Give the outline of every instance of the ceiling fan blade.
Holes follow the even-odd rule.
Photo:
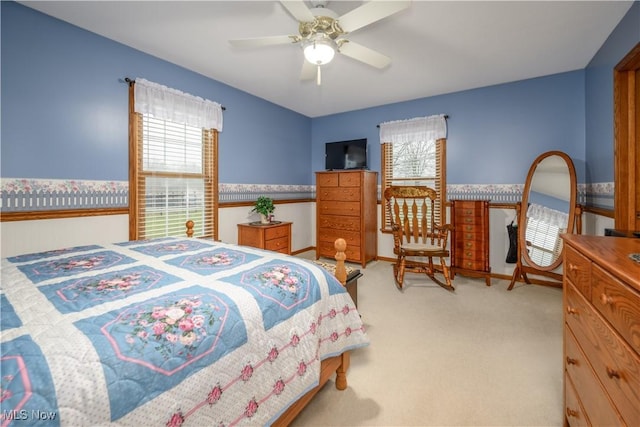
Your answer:
[[[394,14],[409,7],[411,0],[393,1],[388,1],[372,0],[338,18],[339,25],[347,33],[352,32],[358,29]]]
[[[297,21],[302,22],[312,22],[315,18],[309,9],[306,5],[303,0],[297,0],[293,1],[290,0],[286,1],[279,1]]]
[[[380,69],[384,68],[390,64],[391,60],[390,58],[376,51],[356,43],[347,40],[345,43],[341,45],[339,52],[344,55],[369,65]]]
[[[249,47],[259,47],[275,45],[289,44],[297,42],[297,36],[279,35],[281,36],[273,36],[254,38],[249,38],[230,40],[229,41],[230,44],[236,47],[240,47],[244,48]]]
[[[317,67],[309,62],[305,59],[303,59],[303,63],[300,76],[300,80],[311,80],[316,78],[316,75]]]

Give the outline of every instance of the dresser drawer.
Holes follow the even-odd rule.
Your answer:
[[[591,288],[590,284],[591,270],[591,261],[583,256],[570,246],[565,246],[564,265],[564,269],[565,277],[568,279],[589,299],[591,298]]]
[[[331,215],[321,215],[318,220],[318,226],[320,229],[331,228],[329,229],[344,230],[355,231],[359,232],[361,229],[361,221],[360,217]]]
[[[282,226],[269,228],[264,231],[265,235],[265,239],[266,241],[283,237],[288,237],[289,233],[289,227],[288,225],[284,225]]]
[[[565,343],[565,370],[570,380],[575,386],[575,390],[579,399],[587,410],[585,414],[586,418],[595,426],[614,426],[623,425],[622,420],[616,410],[612,405],[605,392],[598,380],[594,375],[588,362],[587,358],[569,329],[565,327],[564,337]]]
[[[316,173],[316,187],[337,187],[339,183],[339,175],[336,173]]]
[[[592,269],[591,279],[592,287],[592,303],[600,312],[624,338],[627,342],[636,352],[640,353],[640,294],[625,285],[596,265]]]
[[[277,238],[275,239],[265,241],[265,249],[285,253],[289,253],[289,240],[288,235],[284,237]]]
[[[487,269],[486,265],[484,264],[487,262],[483,261],[467,260],[456,257],[457,258],[455,264],[458,267],[470,270],[474,270],[483,271]]]
[[[640,425],[640,407],[633,403],[640,401],[640,358],[629,347],[602,318],[592,306],[581,296],[573,285],[569,285],[567,289],[567,305],[572,311],[567,313],[567,321],[573,334],[580,344],[581,348],[588,356],[590,365],[625,420],[630,425]]]
[[[319,241],[317,244],[319,255],[325,257],[334,259],[336,252],[333,242]],[[361,262],[361,255],[360,246],[348,245],[345,252],[347,261],[354,262]]]
[[[465,215],[460,215],[456,210],[455,222],[456,226],[477,225],[484,224],[484,217],[480,214],[473,215],[469,216]]]
[[[565,415],[569,423],[573,427],[590,426],[589,420],[587,418],[585,412],[580,403],[575,388],[568,375],[569,374],[565,374]]]
[[[455,237],[456,241],[472,241],[481,242],[484,244],[488,240],[483,230],[467,231],[466,232],[462,230],[455,230]]]
[[[331,187],[327,188],[323,188],[319,191],[317,195],[321,201],[359,201],[361,196],[360,193],[360,188],[356,187]]]
[[[483,251],[479,250],[472,250],[466,249],[460,251],[456,250],[456,258],[463,260],[474,261],[479,261],[483,260]]]
[[[359,217],[361,211],[359,202],[342,202],[338,203],[332,202],[320,202],[319,209],[319,215],[334,215],[355,216]]]
[[[485,248],[485,241],[476,239],[470,240],[464,239],[466,240],[456,240],[455,244],[456,252],[461,251],[479,251],[481,257],[484,252]]]
[[[481,216],[481,211],[477,209],[473,203],[469,204],[464,204],[456,201],[456,209],[455,213],[457,218],[468,217]]]
[[[464,224],[456,223],[455,226],[455,232],[458,233],[464,233],[461,235],[466,236],[468,232],[469,233],[476,233],[479,231],[476,225],[474,224]]]
[[[361,174],[358,172],[344,172],[339,174],[339,187],[356,187],[360,188],[361,184]]]
[[[361,233],[354,231],[337,230],[329,228],[320,228],[318,235],[318,239],[319,241],[331,243],[333,245],[336,239],[342,238],[347,242],[347,247],[352,246],[360,246]]]

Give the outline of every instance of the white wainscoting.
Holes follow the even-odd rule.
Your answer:
[[[301,203],[290,203],[276,204],[276,208],[274,214],[274,220],[292,222],[292,251],[299,251],[315,245],[315,202],[303,202]],[[251,212],[251,207],[247,206],[242,207],[226,208],[219,209],[219,225],[218,236],[221,241],[229,243],[237,244],[237,224],[258,221],[260,220],[259,215]]]
[[[12,256],[87,244],[119,242],[128,240],[128,215],[110,215],[43,220],[9,221],[0,223],[1,257],[5,258]],[[275,220],[292,221],[292,250],[296,251],[305,249],[315,245],[315,202],[289,203],[276,205]],[[250,212],[252,207],[223,208],[219,209],[219,240],[230,243],[237,243],[237,224],[260,220],[258,215]]]
[[[97,216],[39,220],[17,221],[0,222],[1,258],[29,253],[45,251],[75,246],[100,243],[107,243],[124,241],[128,240],[128,215],[110,215],[106,216]]]
[[[79,245],[124,241],[128,240],[128,215],[103,216],[7,222],[0,223],[1,257],[6,257]],[[315,246],[316,221],[315,202],[276,204],[275,220],[292,221],[292,251],[299,251]],[[512,275],[514,264],[506,264],[505,259],[509,244],[506,227],[515,218],[515,210],[490,208],[490,264],[494,274]],[[224,208],[219,209],[219,239],[225,242],[237,244],[237,224],[256,221],[260,218],[247,206]],[[604,228],[614,228],[613,219],[588,213],[583,215],[583,234],[604,235]],[[390,259],[394,259],[392,235],[378,231],[378,256]]]

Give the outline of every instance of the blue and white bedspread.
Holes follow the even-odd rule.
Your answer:
[[[197,239],[170,238],[109,245],[93,245],[3,259],[0,294],[1,313],[0,426],[41,422],[47,425],[190,425],[229,426],[238,424],[265,425],[275,420],[289,405],[318,383],[321,360],[368,344],[368,338],[353,302],[339,282],[326,271],[305,260],[266,251]]]

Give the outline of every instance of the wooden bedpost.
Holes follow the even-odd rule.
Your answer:
[[[347,275],[344,262],[346,258],[345,250],[347,245],[345,239],[339,238],[335,241],[334,246],[337,251],[335,255],[336,262],[336,266],[335,277],[341,282],[344,287],[346,284],[346,279]]]
[[[339,237],[334,244],[336,251],[335,257],[336,263],[336,268],[335,275],[342,285],[346,287],[346,279],[347,275],[345,265],[346,256],[345,252],[347,244],[345,240]],[[346,373],[350,364],[350,354],[348,351],[340,355],[340,364],[336,371],[336,381],[335,385],[338,390],[344,390],[348,387]]]
[[[187,229],[186,233],[187,235],[187,237],[193,237],[194,232],[193,228],[195,224],[194,225],[194,221],[190,220],[186,221],[185,225]]]

